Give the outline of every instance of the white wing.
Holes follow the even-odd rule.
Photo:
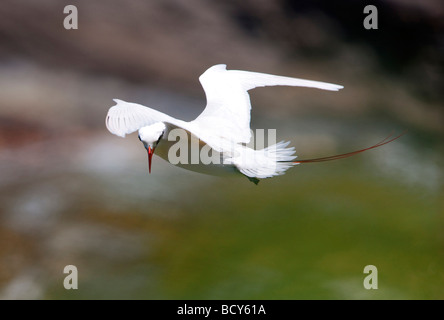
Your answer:
[[[109,109],[106,119],[106,126],[109,131],[114,134],[123,137],[127,134],[134,132],[144,126],[152,124],[156,122],[169,122],[174,124],[177,120],[163,113],[139,104],[126,102],[118,99],[113,99],[117,104]]]
[[[118,99],[113,99],[117,104],[110,108],[106,117],[106,128],[112,133],[118,136],[125,137],[125,135],[136,131],[145,126],[153,124],[157,122],[163,122],[166,124],[174,125],[169,128],[181,128],[193,134],[210,145],[214,149],[219,152],[226,149],[230,149],[231,145],[228,141],[219,137],[201,131],[199,126],[193,125],[192,123],[183,121],[172,117],[161,112],[139,104],[126,102]]]
[[[201,75],[199,79],[205,92],[207,101],[207,105],[205,109],[192,123],[199,126],[201,130],[208,130],[213,133],[237,143],[248,143],[251,137],[250,128],[250,112],[251,108],[250,99],[247,91],[256,87],[271,86],[296,86],[316,88],[333,91],[343,88],[343,86],[327,83],[273,75],[261,73],[236,70],[226,70],[226,64],[220,64],[211,67]]]

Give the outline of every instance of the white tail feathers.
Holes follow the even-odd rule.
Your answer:
[[[296,157],[294,155],[295,151],[294,147],[287,148],[290,142],[282,141],[276,144],[260,150],[256,150],[245,148],[241,155],[238,157],[230,159],[240,172],[248,177],[262,179],[284,174],[284,172],[296,164],[292,162]]]
[[[275,165],[275,175],[281,175],[285,173],[285,171],[292,167],[296,163],[290,162],[298,157],[294,155],[295,153],[295,147],[286,148],[291,143],[289,142],[281,141],[276,144],[268,147],[264,149],[268,158],[274,161]]]

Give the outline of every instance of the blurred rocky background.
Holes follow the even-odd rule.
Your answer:
[[[444,4],[438,0],[415,1],[403,0],[371,1],[378,10],[378,30],[366,30],[363,26],[365,3],[358,1],[253,1],[157,0],[102,1],[4,0],[0,5],[0,299],[109,298],[443,298],[442,173],[444,121]],[[281,87],[251,90],[253,128],[278,128],[278,138],[290,139],[302,159],[366,147],[393,132],[409,131],[401,140],[349,162],[294,169],[291,174],[263,182],[256,189],[246,180],[226,180],[190,173],[155,159],[151,176],[146,175],[146,156],[134,134],[123,140],[107,132],[103,120],[114,98],[140,103],[189,121],[200,113],[206,102],[198,78],[209,66],[224,62],[229,68],[285,75],[340,84],[346,88],[337,93]],[[371,293],[362,289],[362,270],[366,263],[384,265],[389,289]],[[82,281],[76,293],[62,288],[64,265],[77,264]],[[70,3],[78,8],[78,30],[63,29],[64,7]]]

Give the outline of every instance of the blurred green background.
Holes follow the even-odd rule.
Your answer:
[[[363,26],[365,4],[358,1],[206,1],[202,0],[106,1],[4,0],[0,6],[0,299],[444,299],[443,123],[444,7],[441,1],[372,1],[378,10],[378,30],[366,30]],[[229,69],[250,70],[342,84],[346,88],[336,93],[303,88],[270,87],[251,91],[253,129],[277,128],[278,140],[289,139],[302,159],[346,152],[372,145],[391,133],[409,132],[394,143],[351,158],[329,163],[300,165],[280,177],[262,181],[257,187],[244,178],[218,178],[189,172],[154,158],[152,175],[147,172],[146,154],[135,134],[123,139],[108,133],[103,122],[114,97],[143,104],[189,121],[204,109],[205,97],[197,77],[213,64],[226,63]],[[63,8],[70,3],[76,5],[79,13],[78,30],[63,29]],[[64,290],[64,266],[76,265],[79,273],[79,290]],[[366,290],[363,285],[365,265],[378,267],[378,290]]]

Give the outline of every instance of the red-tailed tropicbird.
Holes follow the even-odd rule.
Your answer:
[[[248,91],[257,87],[272,86],[294,86],[314,88],[332,91],[337,91],[344,86],[334,84],[260,73],[236,70],[227,70],[225,64],[219,64],[209,68],[199,78],[206,95],[207,104],[205,109],[195,120],[187,122],[172,117],[163,113],[139,104],[126,102],[118,99],[113,99],[117,104],[109,109],[106,119],[106,126],[111,133],[123,137],[138,130],[139,139],[143,144],[148,153],[149,172],[151,172],[151,163],[154,152],[161,157],[175,165],[198,172],[217,175],[223,172],[234,172],[243,174],[253,182],[257,184],[262,179],[284,174],[286,170],[296,164],[327,161],[344,158],[388,143],[398,138],[387,138],[370,147],[343,154],[313,159],[295,161],[294,148],[287,148],[289,142],[280,142],[262,149],[255,150],[245,145],[250,142],[251,137],[250,124],[250,116],[251,106]],[[175,152],[170,152],[177,141],[168,137],[173,130],[180,130],[184,132],[185,147],[193,147],[192,141],[198,141],[193,145],[199,148],[197,155],[204,148],[211,149],[212,159],[217,161],[181,161],[177,161]]]

